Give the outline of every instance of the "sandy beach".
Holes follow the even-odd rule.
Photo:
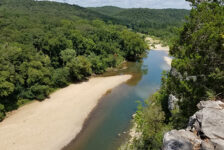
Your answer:
[[[162,46],[162,45],[159,40],[152,39],[151,37],[148,37],[145,39],[146,41],[149,45],[151,49],[156,50],[169,51],[169,47],[167,46]]]
[[[145,39],[146,41],[149,45],[150,49],[155,50],[162,51],[166,51],[168,54],[169,50],[169,47],[167,46],[162,46],[162,45],[159,40],[152,39],[151,37],[148,37]],[[170,66],[171,66],[172,60],[170,57],[165,56],[164,59],[166,63]]]
[[[22,107],[15,111],[8,117],[4,121],[0,123],[0,149],[5,150],[58,150],[62,148],[75,138],[82,128],[85,120],[97,104],[100,98],[109,90],[130,79],[132,75],[120,75],[122,76],[102,77],[92,78],[88,81],[77,84],[73,84],[65,88],[59,90],[52,94],[49,99],[47,99],[42,102],[35,101]]]

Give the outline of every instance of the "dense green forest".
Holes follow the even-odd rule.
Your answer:
[[[170,39],[172,39],[178,32],[177,28],[181,26],[182,26],[185,21],[186,16],[190,15],[189,14],[189,10],[181,9],[156,9],[138,8],[126,9],[110,6],[106,6],[104,7],[88,8],[103,15],[106,15],[114,19],[110,21],[117,23],[118,20],[120,24],[125,25],[129,28],[133,29],[135,31],[155,36],[161,38],[162,40],[170,43]]]
[[[146,107],[140,107],[135,118],[135,123],[137,123],[137,130],[142,133],[141,138],[134,141],[133,145],[130,146],[134,149],[145,150],[157,150],[162,148],[162,139],[165,132],[171,129],[179,129],[187,127],[187,122],[190,116],[194,114],[197,110],[196,104],[203,100],[224,100],[224,6],[222,0],[198,1],[200,0],[190,0],[193,6],[189,18],[180,31],[179,36],[175,41],[174,45],[171,48],[170,53],[174,58],[171,71],[165,74],[162,81],[161,89],[146,101]],[[179,106],[172,110],[168,110],[168,100],[169,94],[173,94],[179,99],[178,104]]]
[[[105,16],[87,9],[72,5],[64,4],[53,2],[39,2],[31,0],[1,0],[0,7],[0,121],[4,118],[6,112],[15,109],[28,101],[35,99],[42,100],[48,96],[48,94],[58,88],[63,87],[72,82],[76,82],[84,80],[90,75],[103,73],[107,68],[116,66],[125,60],[132,61],[137,61],[141,59],[144,54],[147,47],[142,37],[123,26],[106,23],[100,20],[104,20]]]

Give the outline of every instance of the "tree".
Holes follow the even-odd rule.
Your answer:
[[[127,60],[134,61],[138,60],[142,57],[144,53],[147,48],[147,46],[144,42],[139,35],[134,35],[136,34],[129,32],[125,31],[121,33],[122,35],[122,49],[125,53],[125,57]]]
[[[222,35],[224,31],[224,6],[217,1],[202,2],[200,1],[194,1],[197,2],[197,6],[192,9],[188,20],[185,24],[183,28],[180,32],[180,35],[171,49],[170,52],[175,58],[172,64],[172,68],[174,68],[182,75],[182,79],[176,77],[172,75],[172,72],[170,73],[168,81],[168,88],[170,93],[174,93],[178,98],[183,100],[179,104],[180,106],[180,111],[176,117],[177,120],[181,119],[188,120],[188,117],[192,115],[197,109],[196,104],[201,100],[210,99],[212,94],[214,99],[223,99],[224,97],[224,53],[224,49],[223,45],[224,41]],[[195,78],[196,80],[191,79]]]
[[[223,5],[224,3],[224,1],[222,0],[185,0],[191,2],[192,4],[192,6],[196,6],[200,4],[201,3],[205,2],[206,3],[210,2],[211,3],[217,3],[221,5]]]
[[[25,88],[21,90],[23,91],[19,94],[21,96],[19,97],[31,99],[36,98],[41,100],[48,95],[49,91],[49,87],[52,83],[51,78],[50,66],[50,62],[49,57],[45,56],[42,55],[37,53],[30,62],[24,62],[19,66],[19,70],[23,81],[21,85],[21,86]]]
[[[83,56],[79,56],[75,58],[73,58],[68,64],[67,62],[67,67],[68,67],[70,71],[70,75],[73,80],[78,81],[86,79],[86,77],[90,76],[92,72],[91,65],[90,61],[85,57]]]
[[[60,68],[55,70],[54,71],[52,78],[53,82],[56,87],[64,87],[68,85],[68,81],[70,80],[69,77],[69,68],[65,67],[64,68]]]
[[[106,63],[102,57],[98,56],[94,55],[96,54],[93,54],[89,55],[88,59],[90,60],[92,65],[91,64],[92,71],[96,74],[100,74],[104,72],[105,72],[105,71],[107,67]]]
[[[74,58],[76,57],[76,51],[73,49],[68,49],[61,51],[60,56],[61,60],[62,58],[63,64],[64,65],[68,62],[69,62]]]
[[[14,92],[15,86],[14,84],[7,81],[3,78],[1,76],[0,81],[0,97],[4,97],[8,96]]]

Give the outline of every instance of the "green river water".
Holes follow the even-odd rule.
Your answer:
[[[121,74],[131,74],[134,76],[128,82],[124,83],[108,92],[101,99],[97,107],[93,111],[89,117],[86,121],[82,131],[69,145],[64,148],[64,150],[117,150],[122,143],[128,138],[128,131],[131,125],[132,115],[136,112],[138,104],[137,101],[142,101],[142,102],[160,88],[162,74],[163,70],[169,70],[170,66],[165,62],[163,58],[168,55],[168,52],[162,51],[156,51],[152,50],[148,52],[146,59],[145,57],[142,62],[132,63],[128,62],[122,66],[122,69],[105,73],[104,76],[107,76]]]

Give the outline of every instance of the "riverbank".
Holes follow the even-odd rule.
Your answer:
[[[145,58],[143,58],[142,62],[128,62],[125,66],[128,68],[123,70],[118,70],[113,73],[112,72],[106,73],[106,75],[125,74],[131,74],[133,75],[132,79],[118,87],[114,89],[103,98],[91,114],[87,121],[85,123],[85,127],[77,137],[70,144],[63,149],[65,150],[115,150],[119,148],[121,144],[125,142],[127,138],[130,125],[131,117],[136,111],[137,107],[140,103],[136,102],[138,100],[142,102],[155,92],[160,87],[161,83],[161,79],[163,70],[169,68],[164,59],[166,55],[168,58],[168,53],[164,51],[160,51],[150,50]]]
[[[150,49],[154,50],[158,50],[167,51],[168,53],[169,49],[169,46],[165,46],[161,44],[161,41],[154,39],[150,37],[146,37],[145,41],[146,41],[150,48]]]
[[[141,137],[142,132],[141,134],[141,132],[137,131],[137,125],[134,121],[134,116],[135,118],[136,114],[133,114],[132,126],[131,127],[129,131],[128,130],[129,137],[125,143],[121,145],[119,150],[121,150],[132,149],[129,147],[132,147],[133,143],[135,140],[139,140]],[[163,46],[159,40],[156,40],[150,37],[148,37],[145,39],[151,50],[158,51],[164,51],[168,53],[169,53],[169,47],[167,46]],[[164,55],[163,59],[169,67],[171,67],[172,59],[171,57],[165,56]]]
[[[92,78],[88,81],[77,84],[73,84],[67,87],[57,91],[55,93],[51,94],[49,99],[47,99],[42,102],[34,102],[26,105],[13,112],[13,114],[8,117],[2,122],[0,124],[0,141],[1,149],[8,150],[40,150],[55,150],[63,148],[66,145],[73,139],[75,138],[82,128],[85,120],[97,104],[100,98],[109,90],[130,79],[132,75],[119,75],[121,76],[101,77]]]
[[[167,51],[165,52],[169,53],[169,46],[165,46],[161,44],[161,41],[154,39],[150,37],[146,37],[145,41],[146,41],[150,48],[150,49],[158,51]],[[166,63],[170,66],[171,66],[172,60],[170,57],[165,56],[164,59]]]

